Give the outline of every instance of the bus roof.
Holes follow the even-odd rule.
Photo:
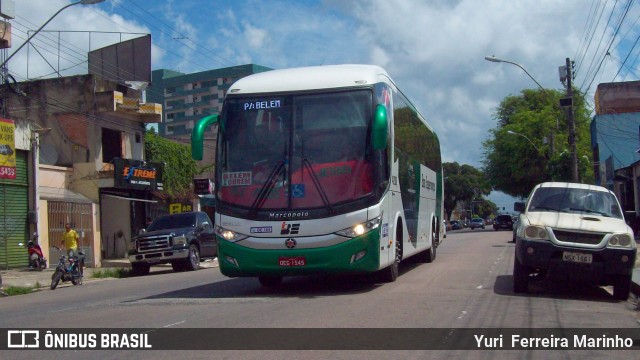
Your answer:
[[[319,89],[341,88],[385,82],[393,85],[386,71],[379,66],[367,65],[346,64],[344,65],[330,65],[294,68],[268,71],[255,74],[240,79],[230,87],[228,94],[240,94],[295,91]]]

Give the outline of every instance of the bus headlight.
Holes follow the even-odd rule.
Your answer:
[[[230,242],[236,242],[247,238],[248,236],[217,226],[215,226],[215,234]]]
[[[609,238],[608,245],[620,247],[629,247],[631,243],[631,237],[627,234],[614,234]]]
[[[363,223],[357,224],[349,228],[345,229],[335,232],[335,234],[351,238],[365,234],[372,230],[376,229],[380,226],[382,219],[382,213],[381,215],[368,221]]]

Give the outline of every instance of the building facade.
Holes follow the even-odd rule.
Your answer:
[[[591,124],[591,141],[593,154],[595,183],[613,191],[620,201],[628,221],[632,225],[637,236],[640,229],[640,95],[640,80],[631,82],[607,83],[599,84],[595,95],[596,113]]]
[[[93,75],[79,75],[19,83],[17,89],[6,94],[3,100],[5,119],[14,123],[16,178],[2,179],[0,193],[12,193],[11,197],[0,198],[4,208],[13,210],[0,213],[0,222],[11,225],[0,229],[7,234],[4,262],[7,267],[23,266],[27,264],[26,250],[17,246],[19,242],[25,243],[35,232],[39,237],[39,242],[50,263],[56,261],[60,254],[54,247],[60,244],[65,223],[69,222],[80,235],[80,250],[85,252],[87,266],[101,266],[102,260],[111,257],[124,257],[135,229],[144,223],[144,215],[137,204],[153,201],[149,188],[139,189],[129,183],[124,186],[117,181],[124,176],[113,170],[120,164],[134,164],[141,168],[151,166],[144,163],[144,137],[146,124],[161,122],[162,109],[159,104],[142,102],[142,92]]]

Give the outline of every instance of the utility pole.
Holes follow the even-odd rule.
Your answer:
[[[579,179],[577,161],[576,136],[574,116],[573,100],[572,77],[572,63],[569,58],[566,58],[566,70],[567,92],[567,98],[569,103],[569,107],[567,116],[568,136],[568,141],[570,149],[571,162],[572,180],[573,182],[578,183]]]

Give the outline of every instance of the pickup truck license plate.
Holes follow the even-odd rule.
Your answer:
[[[572,252],[563,252],[563,261],[564,261],[589,264],[592,263],[592,254],[588,254]]]
[[[297,257],[279,257],[279,266],[287,267],[298,266],[305,266],[306,264],[306,258],[301,256]]]

